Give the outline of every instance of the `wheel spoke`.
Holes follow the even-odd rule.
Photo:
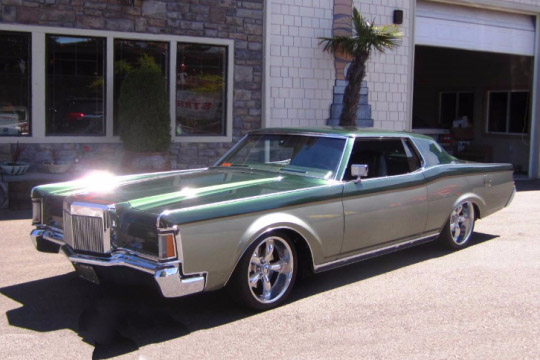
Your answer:
[[[458,205],[458,206],[455,211],[458,215],[462,213],[463,207],[462,205]]]
[[[274,241],[272,240],[268,240],[266,243],[265,251],[265,255],[264,258],[266,262],[271,262],[269,261],[273,260],[274,245]]]
[[[280,273],[288,271],[288,263],[282,260],[279,261],[274,263],[270,265],[270,270],[275,272],[279,272]]]
[[[257,284],[261,278],[261,274],[259,273],[257,273],[255,274],[249,278],[249,283],[251,287],[256,287],[257,285]]]
[[[268,299],[270,297],[271,293],[270,293],[272,285],[271,284],[270,279],[268,275],[264,275],[262,276],[263,286],[263,290],[262,295],[264,299]]]
[[[261,264],[261,260],[259,256],[258,256],[256,252],[254,252],[250,260],[250,264],[259,266]]]

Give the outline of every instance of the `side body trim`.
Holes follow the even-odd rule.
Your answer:
[[[314,268],[315,273],[321,272],[334,269],[371,258],[390,253],[404,249],[410,247],[435,240],[438,237],[439,233],[438,233],[422,237],[412,240],[388,246],[383,248],[370,251],[326,263],[319,265],[315,265]]]

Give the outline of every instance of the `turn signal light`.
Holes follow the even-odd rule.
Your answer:
[[[41,200],[33,200],[32,203],[32,224],[34,225],[38,225],[42,224],[42,204]]]
[[[173,233],[167,233],[165,234],[159,234],[159,256],[161,260],[170,259],[176,257],[176,253],[175,238]]]

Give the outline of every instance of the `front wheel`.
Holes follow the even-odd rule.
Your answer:
[[[255,241],[246,252],[240,261],[232,279],[233,296],[237,296],[246,305],[257,310],[267,310],[279,306],[289,295],[293,287],[297,271],[297,254],[293,243],[285,235],[278,233],[274,233],[263,236]]]
[[[467,246],[471,237],[474,228],[475,218],[475,214],[474,205],[468,200],[457,205],[453,210],[439,238],[440,243],[444,246],[451,249],[460,249]]]

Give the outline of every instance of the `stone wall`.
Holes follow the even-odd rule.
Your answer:
[[[233,142],[242,137],[247,131],[261,127],[262,106],[263,48],[263,16],[264,0],[200,0],[178,1],[106,0],[100,1],[84,0],[1,0],[0,23],[26,24],[74,28],[192,36],[216,38],[235,39],[233,119]],[[211,164],[230,147],[232,143],[174,143],[171,148],[173,166],[180,168],[203,166]],[[103,149],[117,148],[119,144],[88,144],[93,152],[99,152]],[[38,154],[40,148],[59,146],[50,144],[28,145],[28,152]],[[83,144],[61,144],[69,147],[82,148]]]

